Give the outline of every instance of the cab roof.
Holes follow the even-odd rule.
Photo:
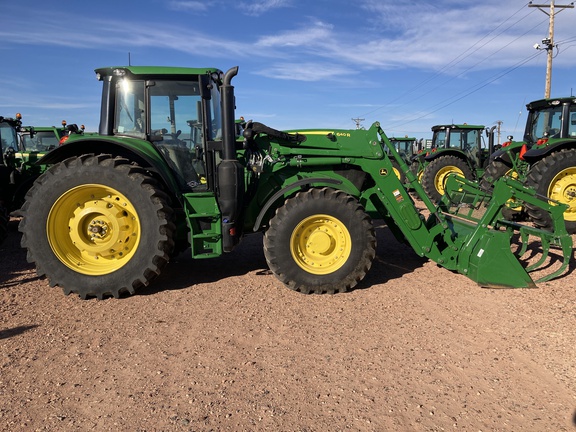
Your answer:
[[[95,69],[96,74],[100,77],[107,76],[122,76],[123,72],[125,75],[140,76],[144,77],[147,76],[153,77],[168,76],[183,76],[211,74],[216,73],[220,76],[223,72],[217,68],[197,68],[181,67],[159,66],[110,66]]]

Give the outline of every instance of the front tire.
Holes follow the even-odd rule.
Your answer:
[[[564,217],[566,228],[569,234],[576,234],[576,149],[564,149],[553,153],[540,160],[531,166],[526,182],[526,185],[533,187],[536,192],[553,200],[558,201],[570,207],[564,212]],[[548,212],[543,211],[541,208],[526,204],[527,211],[534,224],[544,229],[552,230],[552,221]]]
[[[102,298],[111,295],[117,298],[123,293],[135,294],[136,289],[145,286],[162,271],[174,246],[174,225],[171,221],[172,210],[168,203],[168,196],[160,189],[160,185],[141,168],[122,158],[114,158],[109,155],[85,155],[80,157],[68,159],[53,166],[39,178],[27,195],[19,230],[23,233],[22,246],[28,249],[28,262],[35,262],[38,274],[47,276],[51,286],[59,285],[65,294],[76,293],[83,299],[90,297]]]
[[[376,245],[376,238],[370,218],[355,198],[341,191],[328,188],[321,188],[298,193],[277,210],[264,237],[264,251],[269,267],[276,277],[291,289],[307,294],[335,293],[349,291],[362,280],[370,268],[375,255]]]
[[[427,165],[422,174],[421,183],[426,193],[431,200],[435,202],[440,201],[445,192],[445,186],[447,178],[451,175],[457,174],[469,180],[475,180],[474,175],[466,162],[461,158],[451,155],[440,156],[433,160]]]

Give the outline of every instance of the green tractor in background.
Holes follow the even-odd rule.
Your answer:
[[[406,137],[390,137],[389,139],[404,162],[410,167],[412,163],[415,154],[417,150],[418,142],[416,138],[412,137],[404,136]],[[397,176],[398,176],[402,183],[406,183],[407,180],[405,175],[402,171],[399,164],[391,155],[388,150],[388,153],[391,159],[394,170]]]
[[[481,186],[488,189],[499,177],[508,176],[516,179],[535,190],[539,195],[568,206],[564,214],[565,223],[569,233],[576,233],[576,97],[569,97],[542,99],[527,104],[528,116],[523,141],[514,141],[512,136],[494,153],[481,181]],[[524,207],[511,199],[504,214],[511,220],[522,220],[528,217],[535,225],[545,229],[550,229],[552,223],[548,215],[528,204]]]
[[[64,119],[62,122],[62,127],[50,126],[46,127],[38,126],[30,126],[22,127],[20,133],[21,139],[19,149],[20,156],[24,158],[29,154],[33,153],[37,155],[42,155],[59,146],[63,137],[67,135],[67,124]]]
[[[18,216],[26,194],[36,179],[47,169],[47,165],[42,165],[35,163],[41,158],[58,145],[59,136],[64,132],[58,128],[53,127],[43,128],[35,128],[31,126],[22,126],[22,116],[18,113],[15,118],[0,117],[0,139],[1,143],[0,160],[0,238],[6,237],[7,227],[10,215]]]
[[[352,289],[366,276],[376,255],[376,234],[372,219],[382,219],[396,239],[450,270],[457,271],[486,287],[535,287],[537,282],[559,276],[566,270],[572,251],[572,239],[565,232],[562,214],[564,207],[543,201],[519,183],[505,177],[497,181],[492,191],[482,191],[476,184],[458,176],[447,176],[443,204],[432,203],[377,121],[368,130],[320,129],[280,131],[251,120],[237,128],[233,79],[239,68],[228,69],[145,66],[96,68],[97,79],[103,84],[99,133],[75,137],[48,153],[38,163],[51,165],[28,192],[19,228],[29,262],[35,263],[38,275],[46,275],[51,286],[59,285],[66,294],[77,293],[81,298],[131,295],[157,277],[175,255],[189,249],[192,259],[214,258],[233,251],[247,234],[262,234],[265,259],[272,273],[289,288],[304,293],[337,293]],[[551,245],[561,248],[561,267],[535,281],[529,273],[537,268],[525,266],[511,240],[539,237],[546,255]],[[510,223],[501,217],[501,207],[513,196],[543,208],[556,223],[552,232]],[[423,215],[394,170],[393,159],[430,215]]]
[[[15,154],[18,147],[19,141],[18,133],[21,127],[21,117],[18,113],[15,118],[9,118],[0,116],[0,244],[6,238],[9,219],[9,211],[16,186],[15,181],[15,174],[17,167]]]
[[[494,150],[494,127],[488,130],[484,125],[452,124],[432,126],[433,137],[431,150],[424,156],[424,167],[420,176],[420,181],[427,194],[433,201],[438,202],[444,194],[446,181],[449,176],[457,174],[471,181],[481,178]],[[488,144],[484,139],[484,131],[488,139]]]

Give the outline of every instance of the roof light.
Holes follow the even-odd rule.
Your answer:
[[[122,77],[126,75],[126,70],[124,69],[120,69],[118,68],[113,70],[113,75]]]

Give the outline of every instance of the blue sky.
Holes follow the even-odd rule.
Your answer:
[[[101,0],[97,2],[29,0],[16,3],[2,0],[0,19],[0,115],[11,116],[21,111],[26,125],[44,126],[57,125],[65,118],[69,123],[85,124],[90,132],[98,128],[101,85],[95,78],[95,67],[127,65],[129,55],[132,65],[154,65],[228,68],[239,65],[239,74],[235,79],[237,114],[279,129],[314,128],[356,128],[353,118],[363,118],[363,127],[379,120],[389,136],[412,136],[429,139],[431,125],[455,122],[491,125],[502,120],[502,138],[509,134],[521,138],[526,118],[525,104],[545,96],[546,52],[532,47],[548,35],[549,16],[521,1],[486,0],[479,2],[448,0],[315,0],[197,1],[175,0]],[[558,45],[553,63],[552,96],[566,96],[576,92],[576,9],[566,9],[556,15],[554,40]]]

